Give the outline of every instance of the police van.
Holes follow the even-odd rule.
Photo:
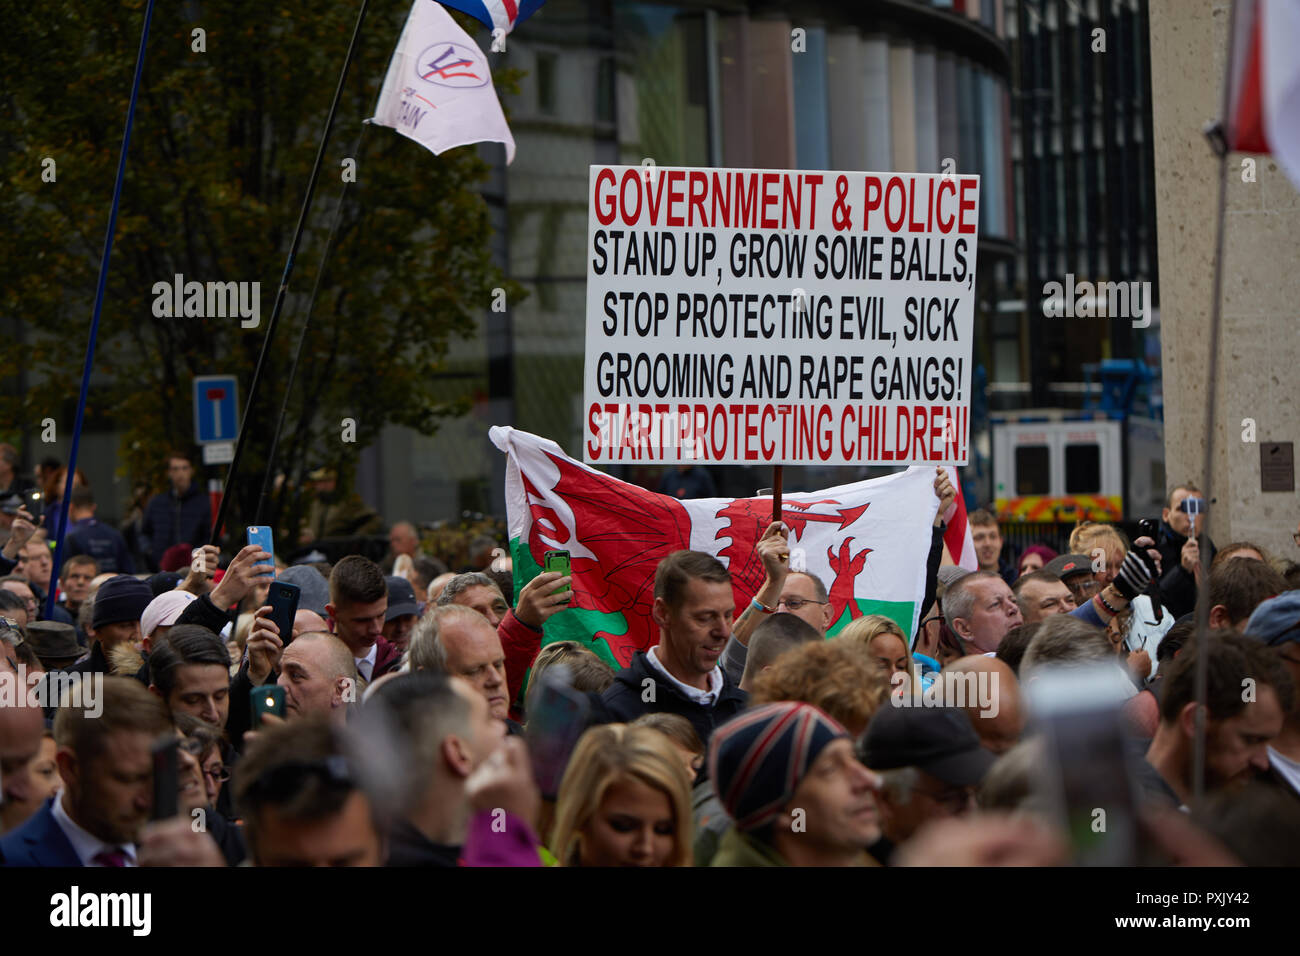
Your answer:
[[[1141,417],[1116,418],[1101,412],[1085,412],[1056,409],[1041,409],[991,415],[993,499],[999,522],[1034,522],[1119,521],[1160,510],[1165,489],[1162,422]]]

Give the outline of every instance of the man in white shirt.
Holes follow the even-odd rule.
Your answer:
[[[333,632],[352,651],[359,677],[367,683],[399,666],[402,653],[382,637],[388,603],[388,587],[379,566],[360,555],[349,555],[333,567],[329,583],[331,601],[325,606]]]
[[[666,556],[657,568],[654,586],[655,600],[652,613],[660,633],[658,644],[645,652],[638,652],[601,697],[607,720],[629,722],[646,713],[663,712],[679,714],[689,719],[702,741],[707,742],[715,728],[744,708],[748,698],[725,673],[718,663],[732,630],[735,604],[730,575],[715,557],[701,552],[678,551]]]
[[[152,745],[158,736],[172,728],[164,701],[130,678],[105,677],[97,702],[102,708],[61,707],[55,719],[56,763],[64,787],[27,821],[0,841],[0,854],[6,866],[117,867],[136,866],[136,842],[152,808]]]

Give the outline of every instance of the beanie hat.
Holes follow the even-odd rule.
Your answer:
[[[176,572],[187,568],[191,565],[193,548],[189,543],[179,543],[166,549],[159,561],[160,570],[164,572]]]
[[[93,609],[92,628],[97,629],[104,625],[127,621],[138,621],[153,597],[152,591],[147,583],[127,574],[119,574],[103,582],[95,593]]]
[[[300,589],[299,608],[313,611],[322,618],[327,618],[326,605],[329,601],[329,587],[326,578],[314,567],[307,565],[294,565],[280,572],[278,576],[279,581],[296,585]]]
[[[196,599],[195,595],[187,591],[173,590],[155,597],[143,611],[141,619],[141,636],[148,638],[157,627],[174,625],[187,605]]]
[[[823,749],[832,742],[850,735],[840,724],[814,706],[803,702],[783,701],[758,707],[744,712],[717,730],[712,738],[709,771],[718,798],[741,832],[759,829],[776,820]]]

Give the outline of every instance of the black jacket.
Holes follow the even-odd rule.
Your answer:
[[[687,698],[647,660],[645,652],[638,651],[629,666],[617,674],[614,681],[601,697],[603,717],[594,722],[630,722],[647,713],[663,712],[677,714],[689,720],[702,741],[707,744],[714,730],[744,709],[748,702],[748,695],[723,673],[723,686],[713,707],[705,707]],[[654,688],[653,700],[646,701],[646,688]],[[654,684],[644,684],[648,678]]]
[[[141,527],[142,536],[148,541],[149,558],[156,568],[168,547],[181,543],[197,546],[207,542],[212,522],[210,503],[207,493],[201,490],[196,482],[192,482],[185,494],[179,498],[172,489],[156,495],[148,502]]]
[[[391,867],[454,867],[458,865],[462,850],[460,846],[435,844],[406,820],[398,820],[393,825],[389,834],[387,859],[385,865]]]
[[[72,523],[65,538],[65,557],[85,554],[95,559],[100,573],[111,572],[133,574],[135,567],[122,535],[115,529],[93,518],[84,518]]]
[[[1162,522],[1159,531],[1158,549],[1161,555],[1162,573],[1159,585],[1160,601],[1176,619],[1194,610],[1197,597],[1196,579],[1181,566],[1181,551],[1188,538],[1175,531],[1166,522]],[[1211,561],[1217,551],[1211,541],[1203,535],[1198,539],[1202,548],[1209,547]]]

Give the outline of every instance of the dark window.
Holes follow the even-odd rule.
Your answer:
[[[537,54],[536,68],[538,99],[538,109],[542,114],[555,115],[555,75],[556,57],[552,54]]]
[[[604,57],[599,61],[597,77],[596,102],[595,108],[597,122],[612,123],[616,120],[614,103],[615,95],[615,82],[616,76],[614,59],[610,57]]]
[[[1016,496],[1037,495],[1046,495],[1050,493],[1050,453],[1047,445],[1026,445],[1015,448],[1016,484]]]
[[[1096,444],[1066,445],[1065,452],[1065,481],[1067,494],[1095,494],[1100,492],[1100,446]]]

